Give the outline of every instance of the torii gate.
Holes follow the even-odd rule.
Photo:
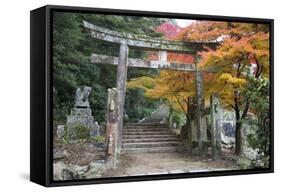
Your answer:
[[[117,65],[117,76],[116,111],[117,130],[116,137],[112,140],[115,140],[114,155],[114,165],[120,154],[123,123],[123,117],[125,96],[127,75],[127,66],[134,67],[166,69],[195,72],[196,94],[196,117],[197,133],[199,154],[205,155],[207,151],[206,149],[207,135],[207,129],[202,127],[201,123],[202,105],[203,100],[202,97],[202,70],[199,70],[197,64],[200,58],[197,54],[198,51],[203,50],[204,46],[215,48],[219,43],[208,43],[171,41],[140,35],[135,35],[114,31],[96,26],[83,20],[83,26],[91,32],[91,36],[92,38],[120,45],[119,52],[119,57],[95,54],[91,54],[91,62],[97,64],[108,64]],[[128,58],[129,47],[147,50],[159,51],[159,61],[147,61],[139,59]],[[195,63],[182,64],[167,62],[167,52],[171,52],[186,53],[194,56]],[[212,126],[213,135],[215,135],[215,127]],[[216,71],[208,69],[207,72],[216,72]],[[109,92],[112,94],[113,89]],[[212,149],[215,149],[214,145]],[[111,143],[113,142],[109,139]]]

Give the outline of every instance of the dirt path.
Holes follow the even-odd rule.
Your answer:
[[[144,154],[127,154],[121,156],[121,162],[119,167],[115,169],[108,170],[104,173],[103,177],[126,176],[146,175],[165,174],[181,173],[196,172],[202,172],[220,170],[232,170],[237,168],[233,161],[224,159],[216,161],[212,161],[211,159],[196,157],[192,157],[182,153],[155,153],[151,154],[148,153]]]
[[[165,118],[169,115],[169,107],[164,104],[161,105],[148,117],[144,120],[143,119],[142,123],[159,123]]]

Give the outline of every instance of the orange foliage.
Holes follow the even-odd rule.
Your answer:
[[[171,38],[188,42],[219,42],[219,46],[214,51],[206,46],[204,51],[200,52],[201,58],[199,66],[202,70],[211,69],[218,71],[215,73],[203,73],[203,91],[205,99],[209,98],[210,94],[216,93],[220,95],[225,104],[232,107],[236,105],[240,108],[243,106],[243,98],[239,94],[244,88],[247,82],[247,76],[250,69],[255,65],[255,69],[252,75],[259,76],[268,77],[269,73],[269,37],[268,26],[261,24],[226,22],[198,21],[183,29],[175,36],[173,32],[169,31],[166,35],[165,30],[168,26],[169,30],[177,28],[167,25],[159,30],[164,33],[167,39]],[[131,80],[128,84],[131,88],[135,87],[144,88],[146,91],[146,96],[156,98],[163,97],[173,104],[176,109],[182,107],[188,96],[195,96],[195,85],[194,74],[189,72],[161,70],[159,76],[150,79],[140,78]],[[194,63],[193,55],[172,53],[168,53],[168,61],[178,63]],[[149,54],[148,60],[158,60],[158,53]],[[172,37],[168,35],[173,34]],[[237,98],[235,102],[234,97]]]

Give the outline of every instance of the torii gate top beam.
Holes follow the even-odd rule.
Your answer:
[[[174,41],[170,41],[159,38],[153,38],[143,35],[136,35],[125,33],[115,31],[104,28],[97,26],[85,21],[83,21],[83,26],[87,29],[91,31],[91,35],[93,38],[105,41],[112,43],[122,44],[126,44],[131,47],[134,47],[149,50],[155,50],[159,51],[160,50],[174,52],[179,52],[192,54],[196,54],[197,51],[200,51],[204,49],[204,46],[212,48],[214,48],[219,44],[216,42],[203,43],[201,42],[190,42]]]

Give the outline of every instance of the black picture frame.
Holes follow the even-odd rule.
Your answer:
[[[170,179],[189,178],[217,176],[238,175],[246,174],[269,173],[274,173],[274,167],[274,98],[273,98],[274,76],[273,72],[274,70],[274,19],[249,18],[243,17],[234,17],[210,15],[205,15],[159,12],[155,12],[131,10],[106,9],[82,7],[59,6],[53,5],[46,5],[46,6],[30,11],[30,43],[31,47],[30,52],[30,96],[30,149],[30,180],[41,185],[51,187],[57,186],[76,185],[88,184],[109,183],[138,181],[157,180]],[[261,23],[269,24],[270,28],[270,115],[271,119],[270,124],[271,133],[270,138],[270,144],[271,154],[270,167],[267,169],[260,169],[238,170],[177,174],[163,175],[132,176],[128,177],[100,178],[88,180],[57,181],[53,181],[52,176],[52,140],[53,136],[52,123],[52,71],[52,15],[54,11],[89,13],[97,13],[123,15],[145,16],[154,17],[177,18],[203,20],[244,22]]]

